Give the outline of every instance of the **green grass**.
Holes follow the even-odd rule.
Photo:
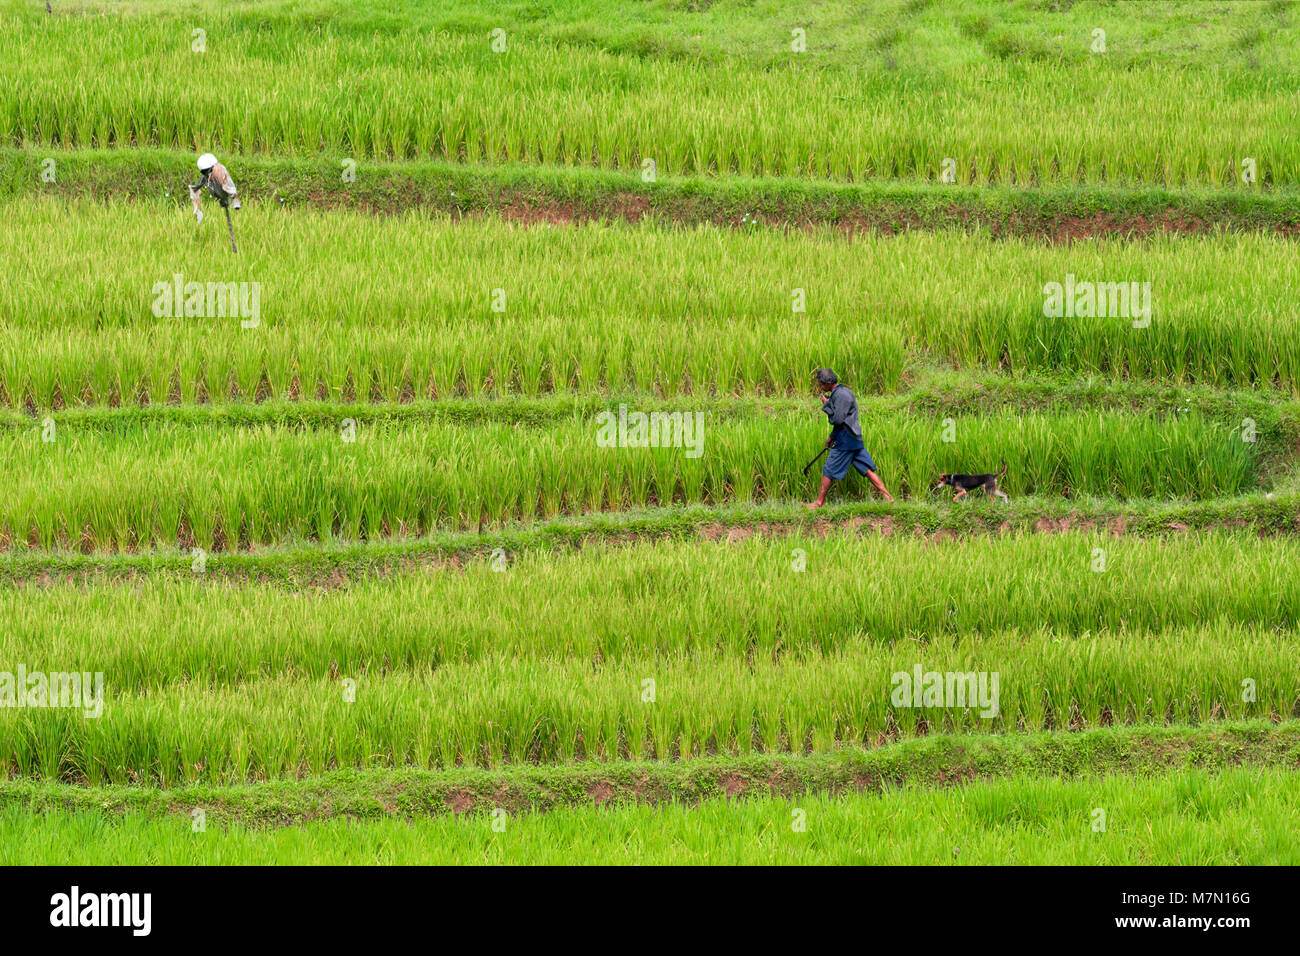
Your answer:
[[[576,44],[566,42],[566,29],[514,31],[502,53],[492,52],[490,31],[520,17],[459,11],[407,29],[359,29],[357,19],[382,17],[369,5],[350,23],[332,24],[332,5],[299,15],[268,16],[257,10],[154,11],[149,15],[39,17],[9,17],[0,36],[0,81],[13,92],[0,112],[0,131],[8,141],[72,146],[153,145],[378,158],[423,157],[636,169],[652,158],[664,174],[775,175],[857,181],[875,179],[936,180],[945,157],[954,159],[957,182],[1035,184],[1089,182],[1234,185],[1244,156],[1257,158],[1260,183],[1294,184],[1300,176],[1300,153],[1280,122],[1296,92],[1293,54],[1282,40],[1289,17],[1269,7],[1252,15],[1256,33],[1218,29],[1209,35],[1233,53],[1230,66],[1212,50],[1190,55],[1184,64],[1147,65],[1134,40],[1163,32],[1162,16],[1135,22],[1112,7],[1093,7],[1092,15],[1051,18],[1030,12],[1027,23],[994,27],[983,5],[923,15],[920,42],[905,40],[907,16],[895,5],[850,31],[886,57],[884,68],[819,69],[817,64],[842,58],[839,21],[864,19],[845,5],[830,21],[768,10],[763,32],[746,31],[725,41],[740,54],[665,59],[642,56],[656,50],[610,48],[578,27]],[[1117,58],[1089,54],[1092,28],[1108,23]],[[794,27],[806,28],[812,57],[788,51]],[[206,53],[191,53],[191,32],[199,20],[207,32]],[[936,62],[926,51],[949,43],[968,53]],[[1196,37],[1196,17],[1174,19],[1182,35]],[[63,76],[105,76],[115,82],[67,84]],[[1257,69],[1261,49],[1281,61],[1272,70]],[[1142,137],[1131,135],[1134,115],[1144,117]]]
[[[494,829],[490,818],[433,817],[416,822],[328,820],[270,830],[212,826],[194,833],[189,819],[128,816],[113,820],[93,812],[36,814],[15,808],[0,813],[0,859],[3,863],[142,864],[519,864],[1020,864],[1123,864],[1232,865],[1293,864],[1298,861],[1293,832],[1300,801],[1293,770],[1237,769],[1213,777],[1197,770],[1137,781],[1123,777],[1070,781],[1027,779],[975,783],[953,791],[900,791],[878,796],[767,798],[737,802],[714,800],[692,807],[565,808],[543,815],[504,816],[504,829]],[[1105,832],[1094,831],[1098,808],[1105,812]]]
[[[0,454],[19,465],[0,510],[0,522],[10,546],[107,550],[194,543],[210,551],[288,540],[370,539],[655,504],[709,504],[806,498],[820,479],[802,474],[802,467],[824,443],[826,426],[812,398],[805,414],[713,421],[700,412],[692,429],[673,431],[678,447],[601,447],[599,419],[575,419],[535,429],[495,422],[481,425],[388,423],[348,431],[344,423],[314,431],[265,424],[234,431],[224,427],[126,424],[120,429],[48,431],[42,424],[0,432]],[[944,422],[905,414],[865,422],[869,445],[885,479],[900,494],[926,498],[939,472],[976,472],[1008,464],[1007,493],[1140,498],[1210,498],[1240,493],[1256,486],[1255,444],[1242,440],[1240,429],[1189,412],[1171,417],[1076,413],[954,419],[949,443]],[[838,492],[853,499],[871,493],[856,473]]]

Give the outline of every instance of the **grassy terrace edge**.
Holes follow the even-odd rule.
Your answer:
[[[236,426],[282,423],[313,427],[335,427],[343,417],[363,423],[390,421],[437,421],[469,424],[493,421],[541,425],[579,415],[591,415],[634,400],[642,410],[703,410],[730,419],[762,413],[809,411],[811,388],[802,394],[774,393],[663,395],[627,389],[611,389],[606,393],[553,392],[535,396],[502,392],[488,396],[366,400],[275,397],[259,400],[256,394],[218,403],[126,402],[118,406],[66,404],[61,409],[10,395],[9,405],[0,400],[0,428],[26,428],[46,413],[60,424],[86,428],[108,428],[159,423],[195,426],[213,424]],[[916,355],[905,368],[903,389],[890,394],[858,389],[859,407],[866,416],[893,412],[983,414],[1006,410],[1037,411],[1095,410],[1152,411],[1181,407],[1224,420],[1255,419],[1269,438],[1300,446],[1300,401],[1289,391],[1090,376],[1085,377],[1027,373],[1012,376],[980,369],[957,370]]]
[[[392,572],[420,564],[455,567],[471,560],[484,560],[498,547],[508,552],[578,549],[603,542],[622,544],[653,538],[745,539],[754,534],[824,535],[832,532],[947,537],[971,534],[1044,533],[1082,533],[1158,535],[1222,531],[1262,535],[1300,535],[1300,491],[1191,502],[1128,502],[1026,498],[1003,504],[975,502],[955,506],[950,501],[885,503],[874,501],[829,504],[814,515],[785,503],[646,508],[595,514],[483,531],[447,532],[414,539],[386,539],[326,544],[291,542],[244,551],[209,554],[204,574],[233,579],[255,578],[296,587],[308,582],[341,583],[347,578]],[[0,552],[0,584],[45,583],[53,577],[103,575],[128,578],[140,574],[193,574],[193,556],[177,548],[89,555],[69,549]]]
[[[1190,767],[1209,772],[1244,766],[1300,770],[1300,722],[1247,721],[1202,727],[1124,727],[1014,735],[940,735],[909,740],[870,750],[854,748],[813,756],[770,755],[728,758],[701,758],[670,763],[622,762],[512,768],[504,771],[343,770],[310,779],[229,786],[198,785],[169,789],[129,786],[90,787],[17,779],[0,782],[0,811],[22,809],[30,812],[89,811],[115,817],[128,813],[162,816],[202,808],[211,822],[263,826],[292,825],[327,817],[370,819],[489,812],[498,807],[517,812],[541,812],[584,805],[695,804],[708,799],[886,792],[897,787],[947,788],[976,781],[1029,775],[1062,779],[1097,778],[1110,775],[1154,776]]]
[[[1271,232],[1300,238],[1300,190],[1185,189],[1072,186],[1029,188],[885,183],[845,184],[777,178],[666,177],[654,183],[643,183],[638,174],[581,168],[461,164],[442,161],[361,162],[354,183],[340,182],[341,157],[277,158],[252,154],[223,156],[249,200],[393,213],[414,207],[455,216],[492,215],[523,221],[638,221],[644,218],[690,225],[705,223],[734,226],[838,227],[847,231],[901,232],[906,230],[985,229],[994,235],[1070,239],[1114,235],[1140,237],[1154,233],[1197,234],[1222,229]],[[157,148],[75,149],[0,146],[0,199],[38,193],[78,197],[104,195],[181,204],[193,161],[191,153]],[[41,181],[42,162],[54,158],[58,175],[54,184]]]

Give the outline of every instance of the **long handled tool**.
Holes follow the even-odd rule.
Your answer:
[[[803,474],[806,476],[811,468],[821,457],[827,453],[828,448],[823,448],[814,459],[811,460],[803,469]]]
[[[237,251],[233,226],[229,205],[225,203],[223,203],[227,220],[232,249],[232,252],[237,254]]]

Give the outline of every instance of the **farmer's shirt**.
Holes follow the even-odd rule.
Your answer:
[[[837,384],[827,396],[822,407],[832,427],[832,447],[844,450],[860,450],[864,448],[863,438],[856,399],[851,390],[841,384]]]
[[[224,166],[219,163],[212,167],[207,173],[203,173],[199,181],[189,188],[192,193],[205,187],[212,196],[225,203],[228,199],[237,195],[237,190],[232,180]]]

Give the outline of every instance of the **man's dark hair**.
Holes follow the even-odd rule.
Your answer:
[[[838,379],[834,372],[828,368],[821,368],[816,371],[815,376],[818,382],[825,385],[832,385],[838,383]]]

